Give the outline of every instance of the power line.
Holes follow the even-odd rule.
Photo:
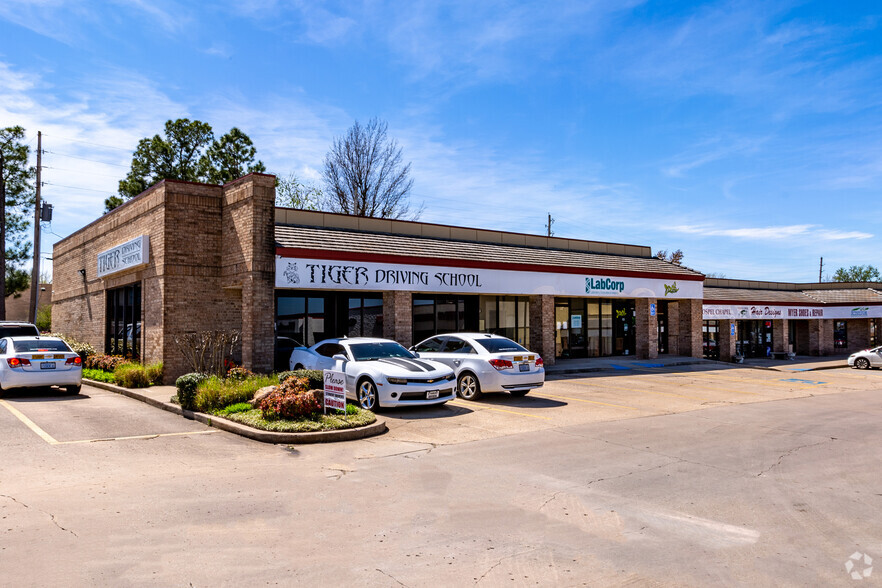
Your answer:
[[[49,169],[57,171],[64,171],[68,172],[79,173],[83,170],[75,170],[67,168],[60,168],[52,166],[48,166],[44,165],[42,169]],[[119,175],[103,174],[89,172],[89,176],[98,176],[112,178],[119,178]]]
[[[86,158],[58,152],[46,150],[44,150],[45,153],[86,161],[112,166],[124,168],[128,168],[129,166],[121,164],[117,164]]]
[[[59,136],[51,135],[44,135],[42,136],[48,136],[65,141],[84,144],[118,150],[127,152],[131,153],[133,151],[131,149],[114,146],[107,145],[86,141],[68,138]]]
[[[43,184],[56,187],[77,190],[89,191],[94,192],[106,194],[113,191],[109,190],[98,190],[90,188],[86,188],[70,186],[52,183],[53,182],[43,182]]]

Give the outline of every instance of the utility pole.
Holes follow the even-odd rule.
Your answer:
[[[548,214],[548,219],[546,227],[547,231],[547,236],[551,238],[554,234],[552,230],[552,225],[554,221],[552,217],[550,211]]]
[[[38,294],[40,286],[40,244],[41,200],[41,157],[42,153],[41,144],[41,132],[38,130],[37,142],[36,186],[34,225],[33,266],[31,281],[29,312],[29,322],[33,324],[36,319],[36,312],[38,301]]]
[[[5,244],[6,238],[6,224],[5,220],[6,198],[6,175],[4,154],[3,151],[5,144],[0,146],[0,320],[6,320],[5,298],[6,252]]]
[[[820,258],[819,277],[819,283],[823,281],[822,274],[823,276],[823,257]]]

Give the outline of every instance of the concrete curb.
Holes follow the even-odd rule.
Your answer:
[[[381,434],[387,431],[385,420],[379,417],[374,423],[363,427],[330,431],[310,432],[276,432],[257,429],[217,416],[183,409],[179,405],[158,400],[133,390],[107,383],[94,381],[84,378],[83,384],[117,393],[145,403],[149,405],[222,430],[265,443],[298,444],[320,443],[355,440]]]

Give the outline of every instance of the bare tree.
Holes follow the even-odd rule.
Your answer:
[[[684,255],[681,249],[677,249],[677,250],[669,254],[666,250],[661,250],[656,253],[655,257],[661,260],[669,262],[677,265],[681,265]]]
[[[373,117],[365,126],[356,121],[344,136],[335,138],[331,149],[324,159],[323,177],[327,187],[324,207],[331,211],[360,216],[386,218],[417,218],[423,210],[412,211],[407,201],[414,181],[409,177],[410,163],[402,164],[401,149],[395,140],[387,137],[387,123]]]

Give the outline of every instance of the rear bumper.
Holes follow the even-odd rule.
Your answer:
[[[23,371],[15,370],[6,370],[3,374],[3,378],[1,383],[3,389],[34,387],[46,387],[54,385],[63,386],[72,386],[81,385],[82,381],[82,369],[77,368],[68,370]]]
[[[481,373],[477,374],[483,392],[499,392],[515,390],[528,390],[538,388],[544,385],[545,373],[544,368],[535,369],[529,372],[513,372],[509,373],[503,372],[491,368]]]

